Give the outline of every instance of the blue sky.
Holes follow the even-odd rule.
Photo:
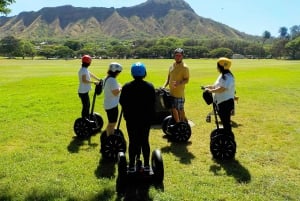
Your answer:
[[[288,29],[294,25],[300,25],[300,14],[299,10],[300,6],[300,0],[208,0],[185,0],[194,10],[199,16],[211,19],[229,26],[245,33],[255,35],[261,36],[265,30],[270,31],[272,36],[279,36],[278,31],[280,27],[284,26],[288,28]],[[52,7],[64,5],[72,5],[76,7],[114,7],[116,8],[133,6],[142,3],[146,2],[146,0],[83,0],[79,1],[69,0],[15,0],[17,2],[8,7],[13,11],[7,16],[13,16],[18,14],[23,11],[37,11],[44,7]]]

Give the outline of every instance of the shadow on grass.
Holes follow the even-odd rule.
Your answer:
[[[79,138],[75,136],[74,136],[71,141],[67,148],[70,153],[77,153],[79,152],[79,148],[84,145],[85,145],[84,141],[88,141],[88,146],[93,148],[98,146],[99,145],[95,143],[91,143],[91,137],[87,138]]]
[[[20,199],[16,199],[15,191],[11,191],[7,189],[0,189],[0,200],[3,201],[12,201],[17,200],[30,201],[48,201],[61,200],[76,201],[80,201],[83,199],[69,193],[71,192],[67,192],[60,188],[60,186],[50,186],[47,188],[34,188],[30,190],[21,198]],[[89,194],[85,194],[85,196],[84,200],[94,201],[98,201],[111,200],[115,197],[116,197],[116,192],[114,188],[109,187],[105,187],[100,189],[99,192]],[[116,200],[123,200],[123,198],[117,197]],[[148,193],[144,194],[140,194],[142,193],[141,191],[139,195],[148,195]],[[153,200],[151,199],[146,199],[149,200]]]
[[[126,190],[125,190],[124,194],[118,194],[116,201],[151,201],[154,199],[150,197],[149,192],[150,187],[154,186],[153,187],[157,190],[162,191],[164,191],[164,187],[163,183],[151,183],[140,180],[141,181],[133,181],[129,182],[126,186]]]
[[[115,177],[116,167],[116,161],[108,160],[109,159],[104,159],[100,158],[98,166],[96,170],[95,171],[95,176],[100,179],[103,178],[113,178]]]
[[[187,146],[189,146],[193,143],[189,142],[191,141],[178,143],[170,141],[170,146],[166,146],[161,149],[162,153],[171,153],[177,157],[178,158],[179,158],[180,163],[185,164],[191,164],[191,160],[195,158],[195,157],[192,153],[188,151]],[[167,138],[166,136],[165,138]]]
[[[214,160],[216,164],[211,165],[210,167],[210,171],[214,173],[216,175],[218,175],[218,171],[219,173],[223,168],[228,176],[233,176],[238,183],[249,183],[251,180],[251,176],[248,170],[236,160],[235,159],[233,160],[224,161]]]
[[[47,192],[43,190],[33,189],[32,192],[29,193],[24,200],[25,201],[45,201],[60,200],[63,198],[65,198],[65,200],[75,201],[79,201],[82,199],[68,195],[61,190],[57,189],[48,189]],[[107,200],[111,200],[115,195],[115,191],[112,189],[108,188],[104,188],[100,193],[99,191],[96,195],[92,195],[85,199],[88,200],[92,201]]]
[[[241,126],[242,126],[242,124],[238,124],[238,123],[232,120],[231,121],[231,125],[233,128],[237,128]]]
[[[5,193],[1,193],[0,198],[1,201],[12,201],[13,199],[13,197],[9,195],[5,195]]]

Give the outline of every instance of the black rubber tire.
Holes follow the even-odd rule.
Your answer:
[[[83,118],[79,118],[75,120],[73,128],[75,133],[77,137],[82,138],[86,138],[90,136],[91,132],[90,124],[85,120]]]
[[[190,125],[186,122],[179,122],[174,125],[171,132],[172,132],[172,140],[176,142],[187,142],[191,136],[191,129]]]
[[[172,133],[168,132],[168,126],[175,123],[175,121],[174,121],[172,116],[170,115],[166,117],[165,117],[163,121],[162,122],[162,129],[164,133],[164,134],[169,135]]]
[[[154,175],[154,181],[160,183],[162,183],[164,178],[164,168],[163,161],[161,153],[162,152],[158,149],[157,149],[152,152],[151,161],[152,168]]]
[[[214,159],[221,160],[230,160],[234,158],[235,157],[236,149],[236,143],[233,137],[225,134],[221,132],[217,132],[215,129],[211,134],[210,149],[212,155]]]
[[[118,174],[123,176],[126,175],[127,175],[127,163],[126,159],[125,152],[119,152],[118,155]]]
[[[109,159],[116,160],[119,152],[126,152],[126,143],[123,136],[119,133],[111,135],[110,135],[104,140],[102,140],[101,145],[101,151],[102,155],[105,159]],[[104,131],[103,134],[101,135],[104,135]]]
[[[100,132],[103,127],[104,122],[102,117],[97,113],[93,113],[92,117],[91,115],[91,120],[95,122],[96,124],[95,126],[97,127],[93,128],[92,129],[92,134],[96,134]]]
[[[126,157],[124,152],[119,152],[118,155],[118,176],[116,180],[116,192],[120,195],[125,194],[126,190],[127,180],[127,164]]]

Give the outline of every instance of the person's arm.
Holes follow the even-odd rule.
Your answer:
[[[189,78],[187,77],[185,78],[184,78],[181,80],[177,82],[177,85],[187,84],[189,82]]]
[[[203,88],[207,89],[214,89],[214,85],[208,85]]]
[[[225,91],[227,89],[221,86],[220,87],[212,88],[211,88],[207,90],[211,93],[221,93]]]
[[[170,75],[168,73],[168,76],[163,86],[163,88],[165,88],[169,85]]]
[[[100,80],[97,76],[90,72],[90,76],[94,79],[98,81],[100,81]]]
[[[108,87],[113,95],[116,96],[118,96],[121,92],[122,87],[121,86],[117,81],[116,79],[106,79],[106,84],[107,82]]]
[[[83,76],[82,74],[82,79],[83,83],[91,83],[98,84],[99,82],[98,81],[94,81],[88,80],[86,74],[84,74]]]
[[[112,90],[112,94],[115,96],[117,96],[121,93],[121,89],[123,88],[120,87],[117,89]]]

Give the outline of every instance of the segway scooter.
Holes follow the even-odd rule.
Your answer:
[[[149,171],[145,171],[145,170],[142,164],[141,160],[137,160],[135,167],[135,171],[133,172],[129,172],[127,164],[126,157],[124,152],[119,152],[118,155],[118,176],[116,182],[116,190],[118,194],[125,194],[129,183],[132,183],[139,184],[140,181],[142,184],[147,183],[152,184],[150,183],[157,184],[162,184],[164,177],[164,168],[163,161],[161,153],[159,149],[155,149],[152,153],[151,158],[151,167]]]
[[[169,91],[165,89],[159,89],[158,92],[158,105],[162,105],[160,107],[165,108],[163,109],[168,109],[168,115],[166,115],[166,112],[164,113],[165,117],[163,118],[162,123],[161,122],[163,132],[164,132],[171,141],[180,142],[187,142],[191,135],[191,128],[187,121],[185,122],[180,122],[176,123],[170,111],[172,98],[170,95]]]
[[[166,117],[170,115],[171,102],[171,98],[169,90],[162,88],[157,88],[159,89],[155,89],[156,98],[155,105],[155,116],[153,121],[152,124],[157,124],[161,125],[163,121]]]
[[[163,120],[162,125],[162,129],[163,131],[171,141],[178,142],[187,142],[191,136],[191,128],[188,122],[178,122],[177,124],[171,114]]]
[[[101,150],[100,151],[102,154],[103,158],[111,160],[116,160],[119,152],[126,152],[126,143],[123,132],[119,129],[122,117],[123,111],[121,111],[117,127],[114,132],[114,134],[107,136],[107,132],[105,131],[103,131],[100,137],[101,146]]]
[[[103,81],[104,80],[100,80],[99,84],[96,85],[93,97],[92,105],[90,114],[89,119],[82,118],[78,118],[75,120],[73,128],[76,135],[81,138],[85,138],[97,133],[100,132],[103,126],[103,118],[98,113],[94,112],[94,108],[96,99],[96,96],[100,95],[102,93]]]
[[[210,151],[213,157],[214,158],[218,160],[229,160],[234,158],[235,157],[236,149],[236,144],[233,133],[227,134],[224,129],[219,126],[217,111],[217,107],[216,103],[213,102],[213,98],[211,93],[204,91],[203,94],[203,98],[208,105],[212,104],[213,106],[213,111],[215,119],[216,127],[211,133],[210,138]],[[203,87],[201,87],[202,90],[206,89]]]

